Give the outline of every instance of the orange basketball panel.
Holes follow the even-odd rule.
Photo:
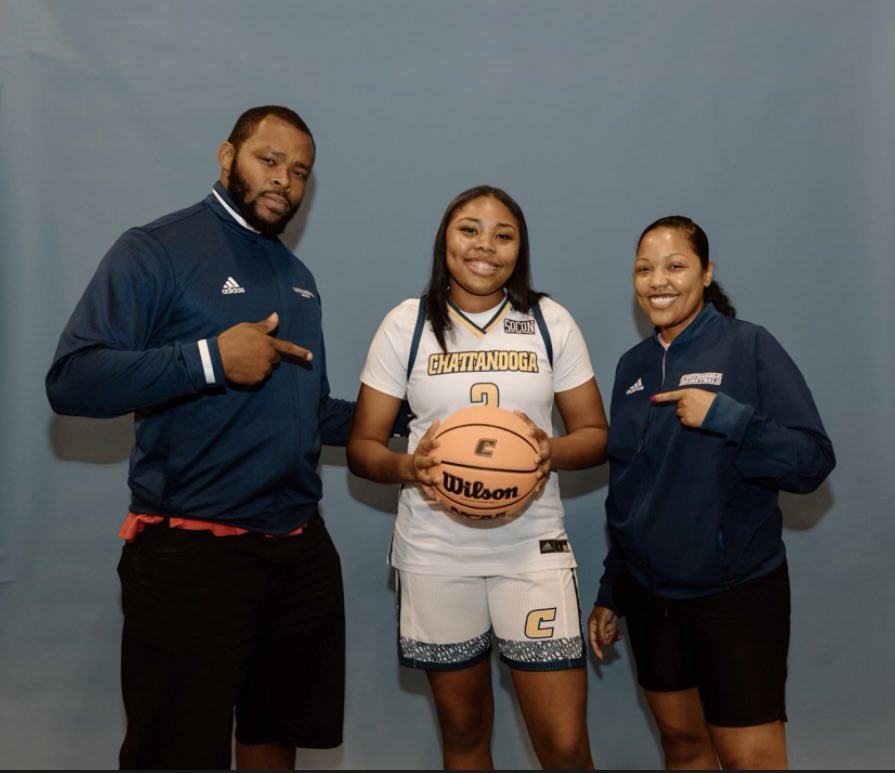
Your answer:
[[[527,423],[511,411],[489,406],[473,406],[458,411],[444,420],[436,434],[438,445],[435,453],[441,461],[440,467],[435,470],[437,482],[435,488],[444,505],[452,511],[474,518],[504,516],[516,513],[526,505],[537,484],[537,448]]]

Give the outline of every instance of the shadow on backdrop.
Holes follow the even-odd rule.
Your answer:
[[[802,531],[814,528],[821,519],[832,507],[835,501],[829,479],[820,485],[820,487],[810,494],[794,494],[786,492],[780,492],[779,504],[783,514],[783,528],[791,530]]]
[[[122,416],[109,419],[99,419],[69,416],[53,415],[48,427],[48,440],[54,456],[59,460],[98,464],[116,464],[129,458],[134,439],[133,426],[133,414],[127,414]]]

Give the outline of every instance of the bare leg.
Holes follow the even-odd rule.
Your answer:
[[[243,744],[237,741],[235,745],[237,770],[295,770],[296,749],[292,747],[286,747],[275,743],[255,744]]]
[[[428,671],[427,675],[432,692],[442,738],[443,760],[444,768],[450,770],[494,770],[491,752],[491,741],[494,709],[491,685],[490,657],[481,662],[467,669],[456,671]]]
[[[708,728],[706,724],[698,689],[694,688],[686,690],[669,692],[644,691],[660,732],[665,761],[665,768],[669,770],[719,770],[719,764]]]
[[[526,671],[512,668],[512,674],[519,702],[533,747],[543,769],[593,770],[586,717],[587,673],[585,667],[555,671]]]
[[[782,720],[769,723],[744,727],[720,727],[709,724],[709,729],[724,770],[784,770],[788,769],[785,735],[785,727]]]

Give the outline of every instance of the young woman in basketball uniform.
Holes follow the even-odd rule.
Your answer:
[[[833,450],[803,376],[783,348],[764,328],[735,319],[734,309],[714,279],[705,232],[688,217],[671,216],[648,225],[639,239],[634,264],[634,292],[656,330],[621,357],[617,367],[612,399],[609,443],[610,481],[606,506],[610,543],[598,597],[588,625],[593,652],[602,660],[602,647],[618,638],[618,618],[624,614],[638,677],[659,730],[667,769],[786,769],[787,759],[784,728],[790,594],[778,491],[813,492],[836,465]]]
[[[510,671],[535,754],[543,768],[593,769],[586,719],[587,670],[574,558],[566,533],[557,478],[550,470],[587,468],[604,462],[608,425],[583,335],[566,308],[531,288],[527,226],[519,205],[503,190],[483,185],[461,193],[449,203],[436,235],[431,277],[423,297],[402,301],[387,314],[373,338],[362,374],[352,433],[348,445],[348,465],[355,474],[382,483],[402,485],[388,563],[396,570],[400,664],[426,670],[440,728],[445,769],[492,769],[491,740],[493,709],[491,658],[492,640]],[[540,448],[540,491],[527,507],[514,517],[474,520],[450,513],[432,497],[438,447],[432,436],[440,421],[461,408],[484,403],[522,412]],[[405,397],[413,414],[406,454],[388,448],[391,427]],[[521,352],[526,356],[477,357],[445,355],[482,352]],[[555,403],[565,430],[554,437],[551,420]],[[526,368],[496,370],[495,363],[527,363]]]

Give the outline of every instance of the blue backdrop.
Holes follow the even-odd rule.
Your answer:
[[[308,200],[287,241],[315,273],[323,299],[331,382],[336,395],[353,398],[370,337],[387,310],[425,285],[435,229],[448,199],[479,182],[503,186],[520,201],[530,223],[535,283],[569,308],[583,329],[604,395],[610,394],[616,360],[648,330],[632,299],[630,272],[635,239],[644,225],[663,214],[686,213],[707,229],[719,278],[745,319],[768,326],[802,367],[834,443],[840,464],[816,494],[784,498],[794,604],[788,696],[790,760],[794,768],[893,768],[893,642],[893,450],[895,235],[895,4],[887,0],[720,3],[697,0],[266,1],[0,0],[0,403],[3,506],[0,512],[0,760],[6,769],[115,768],[124,721],[119,692],[118,527],[126,511],[130,417],[104,421],[56,417],[48,407],[42,382],[61,330],[104,251],[123,230],[201,199],[217,176],[216,149],[243,108],[273,102],[293,106],[314,130],[320,152]],[[397,667],[393,591],[385,559],[398,490],[352,477],[340,448],[323,456],[324,512],[344,560],[349,625],[346,739],[340,750],[300,754],[300,765],[311,768],[439,768],[442,760],[424,676]],[[630,653],[623,643],[610,663],[590,668],[589,720],[596,764],[603,769],[660,768],[661,757],[648,713],[635,687]],[[586,613],[595,593],[604,547],[605,468],[560,476]],[[536,767],[505,671],[496,669],[495,763],[502,768]]]

